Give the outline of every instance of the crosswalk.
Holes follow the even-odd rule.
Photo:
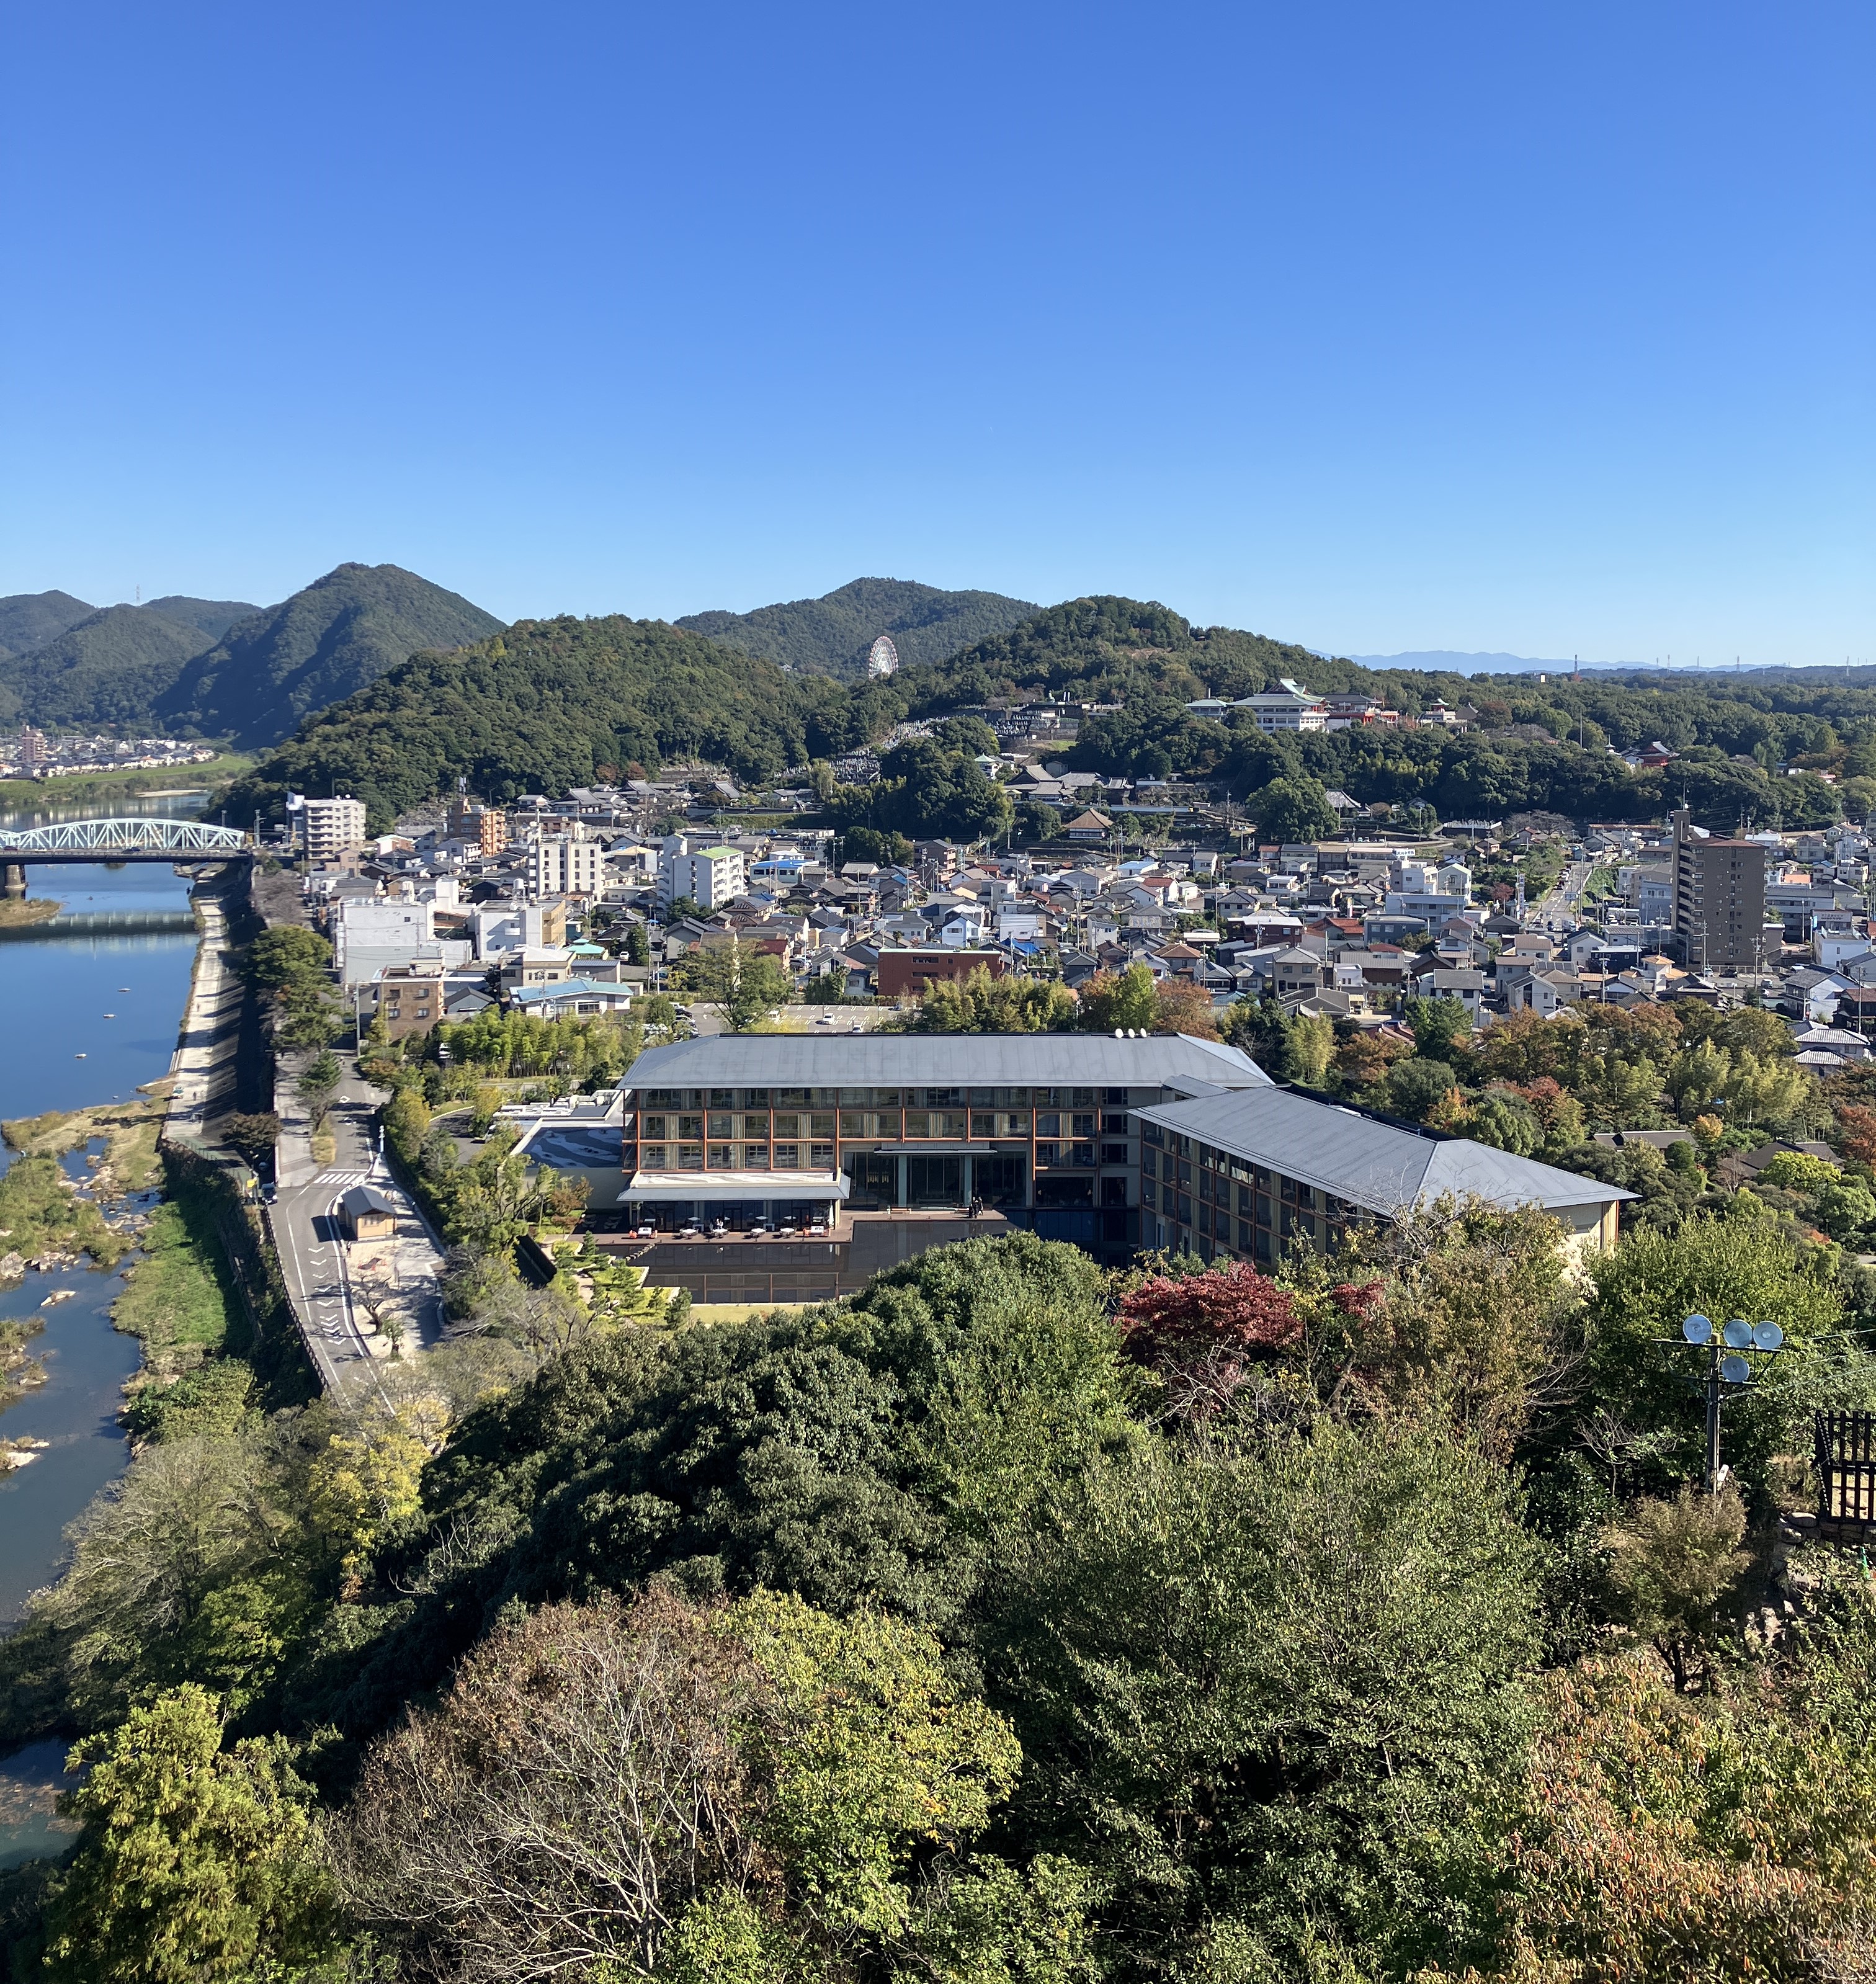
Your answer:
[[[325,1171],[319,1174],[314,1182],[321,1187],[341,1190],[367,1181],[371,1175],[369,1170]]]

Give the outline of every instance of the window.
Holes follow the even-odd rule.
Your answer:
[[[648,1115],[643,1118],[642,1134],[662,1140],[666,1134],[665,1118],[662,1114],[653,1116]]]
[[[1038,1114],[1036,1120],[1036,1134],[1040,1137],[1054,1138],[1060,1135],[1060,1118],[1058,1113],[1049,1112]]]
[[[1059,1144],[1054,1141],[1037,1143],[1036,1148],[1036,1161],[1038,1165],[1054,1165],[1059,1161]]]
[[[666,1147],[662,1144],[640,1146],[638,1168],[649,1171],[661,1171],[665,1168],[667,1161]]]
[[[769,1132],[769,1118],[765,1113],[745,1114],[742,1120],[742,1135],[748,1138],[767,1141]]]
[[[799,1134],[799,1117],[792,1114],[778,1114],[773,1118],[773,1133],[777,1138],[787,1137],[792,1138]]]
[[[810,1145],[810,1168],[819,1170],[832,1168],[834,1162],[834,1148],[831,1143],[814,1143]]]
[[[778,1143],[773,1147],[775,1168],[780,1170],[793,1170],[799,1168],[799,1147],[796,1143]]]
[[[766,1170],[769,1165],[769,1148],[766,1144],[746,1144],[742,1147],[742,1168],[747,1170]]]
[[[1073,1118],[1073,1134],[1077,1138],[1092,1138],[1095,1133],[1095,1116],[1090,1113],[1075,1114]]]
[[[687,1115],[678,1118],[677,1134],[680,1138],[685,1140],[701,1140],[703,1134],[702,1117],[698,1115]]]
[[[1096,1148],[1093,1144],[1077,1142],[1068,1146],[1070,1163],[1075,1167],[1093,1168],[1096,1163]]]
[[[869,1116],[859,1111],[843,1109],[839,1113],[839,1134],[844,1138],[856,1138],[879,1134],[876,1116]]]
[[[732,1170],[735,1168],[734,1146],[712,1144],[709,1147],[709,1168],[712,1169]]]
[[[1152,1181],[1143,1180],[1141,1188],[1141,1201],[1143,1205],[1148,1208],[1156,1207],[1157,1201],[1157,1188]]]
[[[743,1091],[743,1101],[746,1108],[766,1110],[769,1105],[770,1091],[766,1089],[750,1089]]]
[[[1104,1143],[1100,1148],[1100,1162],[1105,1165],[1124,1165],[1128,1161],[1128,1146],[1123,1143]]]
[[[1141,1124],[1141,1133],[1144,1143],[1159,1147],[1164,1141],[1164,1132],[1160,1125],[1150,1121]]]
[[[709,1106],[712,1109],[734,1108],[735,1103],[735,1096],[734,1090],[725,1089],[712,1089],[709,1093]]]
[[[831,1139],[834,1134],[835,1118],[832,1113],[815,1114],[810,1118],[810,1134],[816,1138],[825,1138]]]
[[[679,1170],[700,1171],[704,1168],[704,1152],[701,1144],[684,1144],[678,1147],[678,1167]]]
[[[970,1134],[974,1138],[991,1138],[997,1134],[997,1119],[994,1111],[973,1111],[970,1118]]]
[[[1127,1102],[1128,1093],[1125,1088],[1109,1087],[1103,1091],[1102,1101],[1104,1104],[1124,1108]]]
[[[1102,1115],[1100,1126],[1103,1134],[1124,1136],[1127,1133],[1127,1120],[1124,1113],[1105,1113]]]
[[[732,1137],[735,1134],[734,1118],[728,1113],[713,1113],[709,1118],[709,1134],[712,1138]]]
[[[964,1091],[957,1088],[928,1088],[923,1091],[923,1102],[928,1109],[957,1108],[964,1105]]]
[[[1157,1161],[1156,1154],[1150,1150],[1143,1150],[1141,1155],[1141,1168],[1143,1176],[1151,1178],[1157,1176]]]

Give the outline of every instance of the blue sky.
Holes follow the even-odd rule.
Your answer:
[[[1872,414],[1876,163],[1868,131],[1876,17],[1864,0],[1742,5],[102,5],[65,0],[12,15],[3,159],[12,304],[0,320],[0,592],[62,586],[97,602],[172,590],[270,602],[346,558],[407,565],[502,614],[739,609],[878,574],[1054,598],[1117,591],[1338,652],[1487,648],[1596,659],[1876,660],[1876,419]]]

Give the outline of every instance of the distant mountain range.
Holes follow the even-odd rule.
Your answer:
[[[1555,672],[1569,672],[1579,665],[1569,659],[1528,658],[1504,652],[1469,652],[1456,651],[1412,651],[1385,655],[1354,655],[1342,657],[1370,669],[1456,673],[1462,675]]]
[[[345,564],[275,607],[169,595],[145,605],[94,608],[70,595],[56,592],[0,598],[0,720],[62,727],[119,726],[230,739],[245,748],[266,746],[288,735],[306,716],[349,695],[418,652],[458,648],[498,632],[504,623],[461,597],[397,566]]]
[[[674,623],[680,628],[773,661],[786,670],[853,680],[865,676],[868,650],[879,635],[890,635],[903,665],[938,662],[978,643],[1009,632],[1039,610],[1033,604],[985,592],[941,590],[913,581],[861,578],[822,597],[769,605],[742,614],[717,610],[685,616]]]

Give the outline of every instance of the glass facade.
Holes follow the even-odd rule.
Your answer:
[[[1141,1193],[1144,1224],[1156,1222],[1161,1245],[1173,1252],[1191,1251],[1206,1258],[1238,1258],[1270,1267],[1295,1245],[1328,1252],[1339,1245],[1348,1227],[1368,1217],[1360,1209],[1289,1175],[1150,1122],[1141,1126]]]
[[[843,1170],[851,1181],[850,1209],[964,1206],[975,1199],[990,1207],[1128,1206],[1137,1144],[1128,1110],[1173,1099],[1170,1091],[1154,1087],[925,1087],[627,1091],[621,1158],[628,1176],[635,1170]]]

